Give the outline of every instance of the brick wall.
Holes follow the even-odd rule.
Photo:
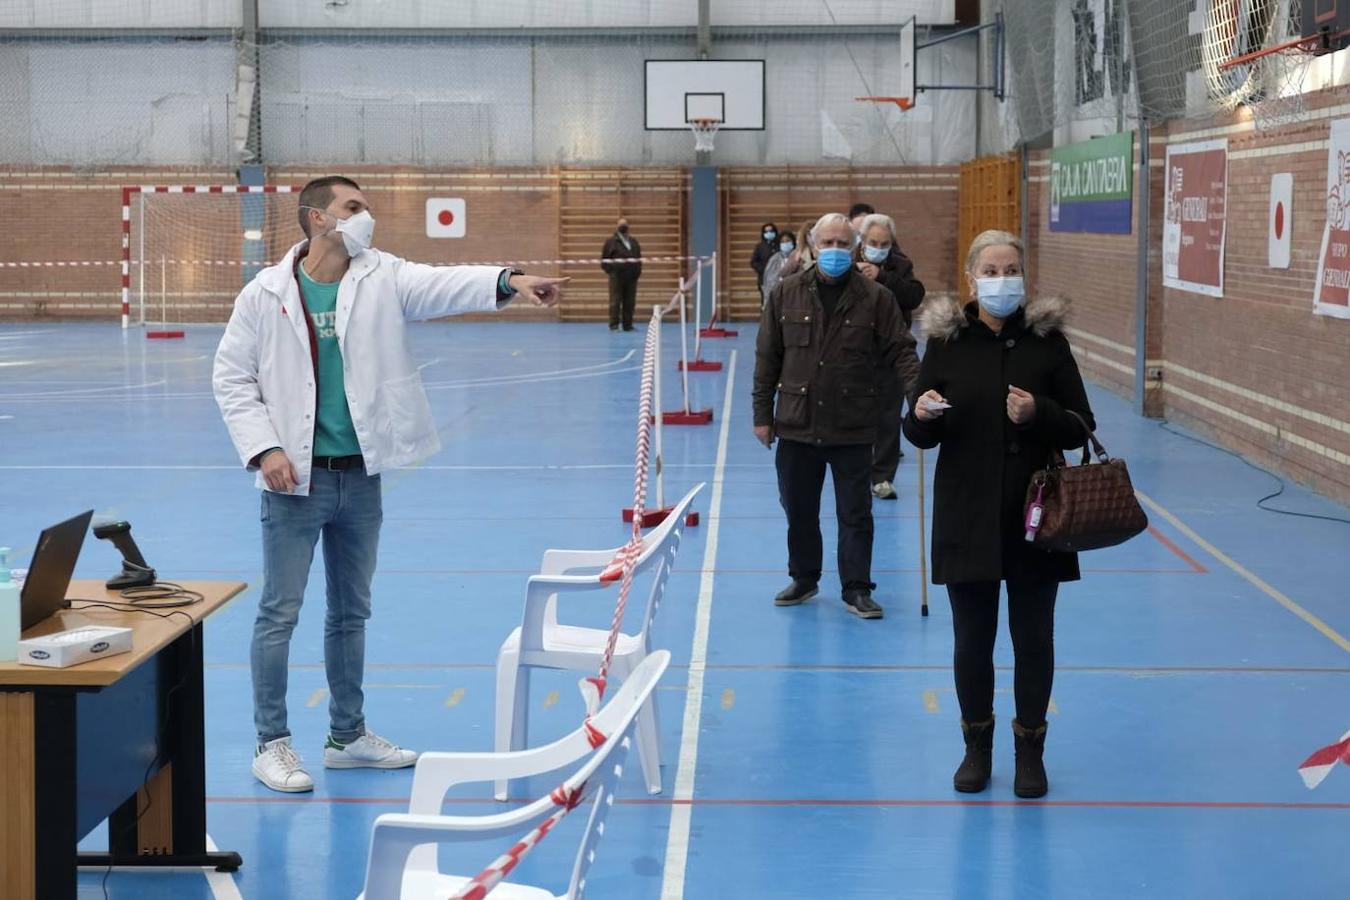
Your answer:
[[[1227,118],[1174,122],[1154,131],[1151,140],[1149,310],[1146,332],[1148,365],[1162,368],[1162,382],[1149,385],[1145,409],[1192,426],[1207,436],[1337,498],[1350,500],[1350,321],[1313,315],[1313,292],[1325,214],[1326,170],[1330,121],[1350,115],[1350,91],[1340,89],[1309,96],[1304,122],[1273,131],[1256,132],[1241,112]],[[1135,291],[1137,249],[1136,236],[1050,233],[1045,227],[1048,210],[1048,153],[1035,153],[1031,158],[1029,264],[1035,291],[1063,293],[1073,299],[1076,312],[1072,337],[1081,367],[1089,377],[1125,396],[1134,395]],[[1161,241],[1165,152],[1167,144],[1228,137],[1228,204],[1223,298],[1213,298],[1161,286]],[[1267,264],[1267,223],[1270,175],[1289,171],[1294,177],[1290,269],[1272,269]],[[1135,184],[1136,204],[1144,188]]]
[[[790,228],[794,234],[803,223],[834,211],[845,213],[854,202],[866,202],[896,221],[900,247],[914,260],[916,275],[931,293],[952,290],[955,267],[959,187],[959,166],[849,169],[786,167],[724,168],[718,173],[722,229],[719,255],[727,263],[719,277],[719,301],[734,319],[758,319],[761,304],[755,274],[748,264],[764,223],[773,222],[783,231]]]

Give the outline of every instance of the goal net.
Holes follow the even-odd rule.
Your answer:
[[[226,321],[240,289],[264,267],[280,259],[298,237],[298,194],[289,186],[202,185],[198,186],[148,186],[127,188],[123,210],[124,257],[123,294],[128,323],[153,326]]]

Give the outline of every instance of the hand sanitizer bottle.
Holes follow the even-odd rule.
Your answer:
[[[12,580],[10,570],[8,566],[9,548],[0,548],[0,662],[13,662],[17,660],[18,652],[17,644],[20,636],[20,587]]]

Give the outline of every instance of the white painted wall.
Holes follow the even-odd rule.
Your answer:
[[[38,42],[0,46],[0,122],[0,161],[82,165],[96,162],[208,164],[229,160],[229,115],[233,100],[235,51],[227,40],[183,44],[159,41],[92,43],[74,42]]]
[[[697,24],[697,0],[262,0],[259,11],[262,27],[366,29],[377,28],[503,29],[520,28],[692,27]],[[242,24],[240,0],[5,0],[0,5],[0,28],[236,28]],[[954,0],[831,0],[828,12],[822,0],[713,0],[710,11],[713,25],[805,25],[895,23],[917,16],[921,24],[949,24],[954,21]]]
[[[0,4],[0,28],[68,29],[219,28],[236,28],[242,25],[241,0],[3,0]]]

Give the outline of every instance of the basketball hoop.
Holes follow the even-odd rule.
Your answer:
[[[699,117],[688,120],[688,124],[695,137],[695,148],[697,152],[711,152],[714,148],[715,137],[722,123],[721,119]]]
[[[855,97],[855,101],[862,102],[885,103],[893,103],[902,111],[909,111],[915,104],[914,99],[908,97],[892,96],[865,96],[861,97]]]
[[[1294,38],[1220,61],[1215,67],[1219,76],[1229,78],[1234,83],[1246,79],[1247,91],[1233,93],[1233,99],[1249,108],[1255,129],[1263,131],[1301,121],[1304,115],[1304,81],[1312,60],[1328,52],[1330,40],[1340,37],[1342,33]],[[1217,80],[1211,77],[1211,85]]]

